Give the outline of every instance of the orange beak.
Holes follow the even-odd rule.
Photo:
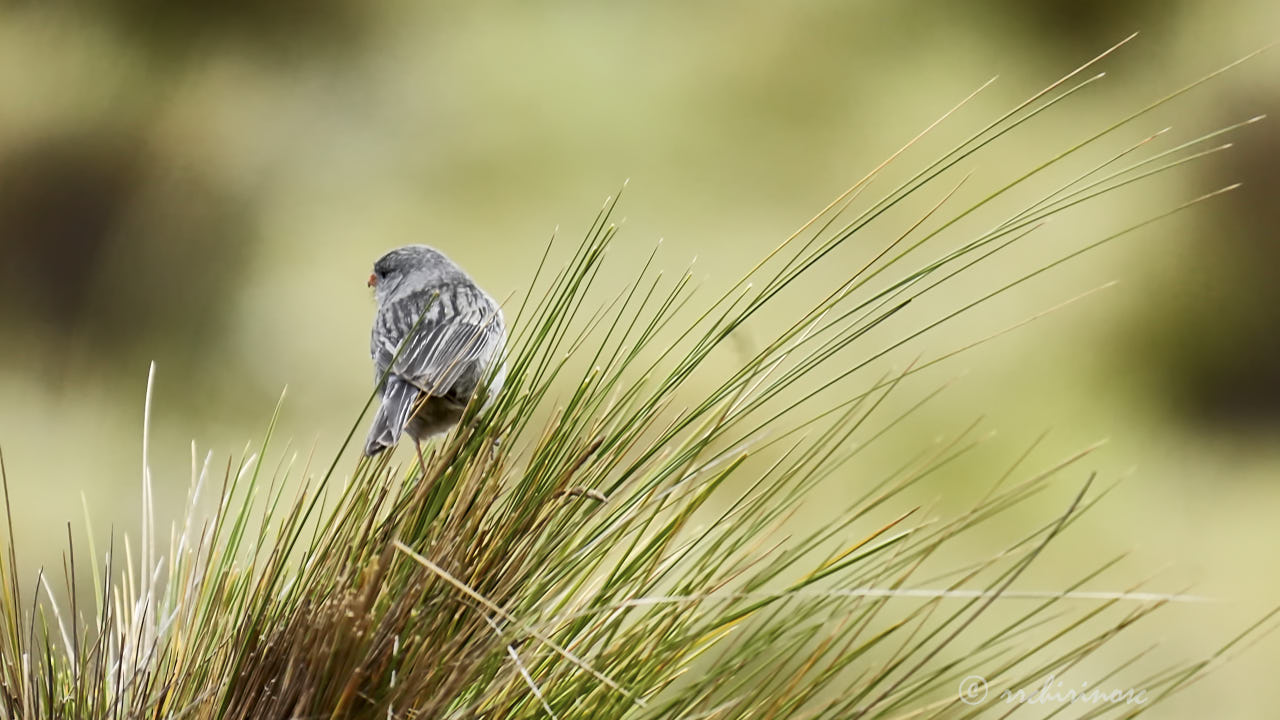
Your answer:
[[[377,281],[376,274],[370,274],[367,283],[367,287],[376,287]]]

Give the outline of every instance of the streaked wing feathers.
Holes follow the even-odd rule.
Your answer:
[[[376,319],[371,349],[379,375],[396,359],[392,372],[431,395],[448,395],[463,380],[473,387],[501,347],[504,330],[501,315],[490,299],[472,285],[453,285],[441,289],[438,297],[432,292],[415,293],[385,306]],[[401,352],[399,347],[422,315],[422,319],[417,330]],[[472,388],[462,388],[468,395]]]

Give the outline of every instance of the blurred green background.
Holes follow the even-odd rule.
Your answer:
[[[369,265],[386,248],[422,241],[444,249],[499,298],[519,297],[554,226],[577,238],[605,196],[628,179],[619,279],[632,272],[625,259],[665,237],[660,263],[677,272],[693,257],[709,288],[725,287],[828,201],[992,74],[1001,79],[967,111],[970,130],[1135,30],[1145,33],[1104,66],[1111,77],[986,155],[970,184],[974,190],[998,188],[1003,164],[1045,158],[1146,103],[1276,38],[1280,5],[1270,0],[880,2],[414,3],[99,0],[92,4],[9,2],[0,11],[0,426],[24,571],[59,566],[69,520],[78,528],[83,496],[98,536],[138,526],[142,402],[148,361],[159,366],[152,446],[161,526],[176,516],[186,491],[192,438],[222,459],[260,437],[282,387],[290,386],[280,434],[327,458],[368,394]],[[912,352],[935,355],[1111,279],[1117,288],[953,361],[937,379],[969,371],[920,422],[921,443],[984,414],[1003,451],[970,469],[974,488],[1048,427],[1045,461],[1106,436],[1112,442],[1087,468],[1131,476],[1033,578],[1045,590],[1131,547],[1130,574],[1111,577],[1111,590],[1167,566],[1156,585],[1224,599],[1210,606],[1174,607],[1127,641],[1174,661],[1206,652],[1279,599],[1280,503],[1280,134],[1273,119],[1241,130],[1237,148],[1080,213],[1049,236],[1085,241],[1237,179],[1243,190],[1122,240],[921,341]],[[1280,108],[1280,54],[1258,57],[1152,117],[1142,131],[1173,125],[1183,137]],[[1191,690],[1160,717],[1274,717],[1280,710],[1280,642],[1271,641]],[[994,285],[999,266],[966,281],[968,291]],[[890,448],[884,463],[915,448],[908,437]],[[1033,508],[1048,514],[1064,506],[1066,493]],[[945,499],[953,489],[935,484],[927,494]],[[985,531],[1008,540],[1007,529],[994,522]]]

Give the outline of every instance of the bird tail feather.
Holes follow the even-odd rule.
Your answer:
[[[381,402],[374,419],[366,442],[365,451],[366,456],[374,456],[384,449],[395,445],[412,415],[420,391],[411,384],[391,374],[387,379]]]

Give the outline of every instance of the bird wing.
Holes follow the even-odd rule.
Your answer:
[[[451,395],[457,390],[469,395],[500,348],[505,331],[500,311],[488,296],[473,285],[456,284],[429,291],[420,291],[387,303],[379,312],[372,337],[371,350],[380,376],[390,368],[390,372],[431,395]],[[471,386],[459,389],[460,380]]]

